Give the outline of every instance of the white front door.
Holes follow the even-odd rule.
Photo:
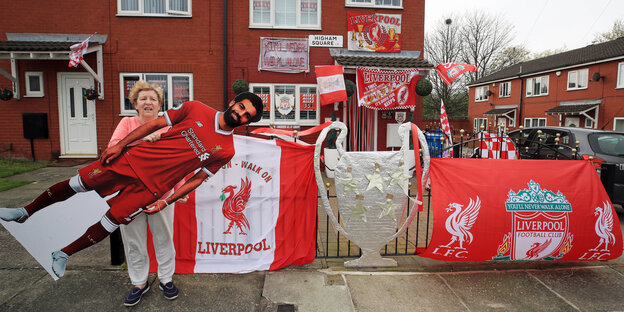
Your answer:
[[[578,117],[566,117],[565,119],[564,126],[569,127],[579,127],[580,122],[580,118]]]
[[[61,157],[69,158],[76,157],[97,157],[97,142],[95,100],[87,100],[83,96],[83,90],[94,87],[94,82],[92,76],[87,73],[58,73],[58,97],[61,151]]]

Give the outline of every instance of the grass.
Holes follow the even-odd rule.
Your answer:
[[[36,162],[24,160],[12,159],[0,159],[0,191],[4,191],[10,189],[26,184],[30,183],[33,181],[15,180],[9,180],[3,178],[17,174],[34,170],[47,166],[48,162]]]

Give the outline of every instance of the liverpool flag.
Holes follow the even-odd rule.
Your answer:
[[[306,146],[291,142],[261,139],[243,136],[235,136],[236,154],[233,159],[192,193],[186,204],[176,203],[175,209],[173,238],[176,251],[176,273],[241,273],[259,270],[275,270],[291,264],[300,265],[311,263],[315,257],[316,235],[317,188],[313,168],[313,158],[314,146]],[[156,260],[151,253],[150,271],[156,271]]]
[[[321,100],[321,105],[325,105],[348,100],[344,81],[342,65],[332,65],[330,66],[315,66],[315,72]]]

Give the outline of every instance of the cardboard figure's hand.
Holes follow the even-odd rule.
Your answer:
[[[108,164],[112,161],[119,156],[120,156],[123,151],[123,147],[118,144],[115,145],[110,147],[105,150],[102,154],[101,159],[101,163],[104,164]]]
[[[176,201],[176,202],[181,203],[182,203],[182,204],[187,202],[189,198],[189,197],[188,193],[187,195],[185,195]]]
[[[148,135],[141,140],[145,141],[150,142],[155,142],[159,140],[160,140],[161,136],[160,132],[155,132],[149,135]]]
[[[166,201],[166,200],[161,199],[147,206],[144,212],[151,215],[156,213],[168,206],[168,203]]]

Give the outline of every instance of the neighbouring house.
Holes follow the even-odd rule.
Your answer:
[[[0,102],[2,113],[0,120],[5,126],[0,133],[0,157],[35,158],[42,161],[63,158],[95,159],[104,150],[120,118],[136,114],[127,98],[128,91],[139,78],[157,84],[165,90],[164,110],[190,100],[198,100],[220,111],[234,95],[232,84],[239,79],[246,80],[251,91],[261,94],[267,105],[263,120],[242,131],[268,126],[304,130],[325,122],[334,111],[341,121],[350,121],[360,143],[352,145],[361,150],[387,150],[386,134],[397,122],[394,114],[384,114],[359,108],[354,100],[321,107],[314,71],[316,65],[344,65],[346,79],[355,80],[355,70],[359,65],[383,70],[416,69],[425,77],[432,67],[423,57],[425,0],[241,0],[219,1],[165,0],[112,0],[92,2],[71,0],[61,3],[44,1],[35,5],[18,1],[0,15],[0,88],[13,89],[14,99]],[[368,14],[374,20],[380,16],[394,16],[400,29],[381,29],[381,35],[401,43],[400,52],[391,53],[356,51],[347,47],[359,40],[348,37],[348,17],[349,13]],[[93,33],[83,64],[68,68],[70,46],[83,40]],[[422,119],[422,98],[418,96],[415,110],[402,110],[418,122]],[[96,100],[88,100],[83,96],[85,91],[92,88],[99,92]],[[369,30],[360,27],[358,36]],[[316,137],[303,139],[313,144]]]
[[[469,84],[469,107],[468,114],[473,126],[473,131],[479,131],[481,125],[490,130],[498,125],[511,129],[521,126],[565,126],[624,131],[624,36],[612,41],[596,44],[541,58],[516,64],[479,79]]]

